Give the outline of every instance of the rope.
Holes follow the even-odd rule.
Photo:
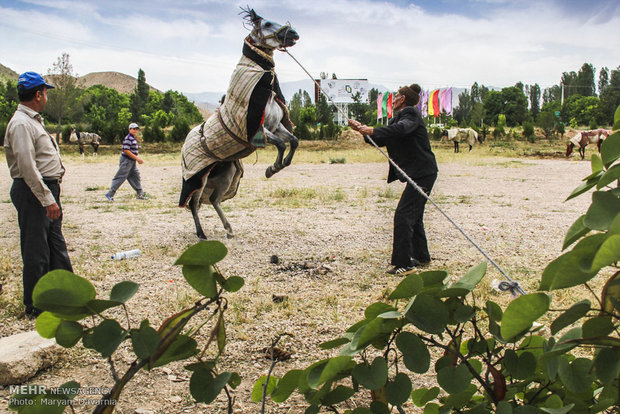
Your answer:
[[[510,291],[514,297],[518,296],[517,293],[523,295],[527,293],[521,287],[518,282],[509,277],[499,265],[479,246],[472,239],[450,216],[446,213],[403,171],[374,141],[369,135],[364,136],[389,162],[406,180],[412,186],[444,216],[485,258],[498,270],[507,281],[499,284],[502,291]],[[296,58],[285,48],[283,50],[293,59],[312,80],[319,89],[337,109],[342,114],[345,119],[349,119],[348,115],[340,108],[333,101],[314,78]]]

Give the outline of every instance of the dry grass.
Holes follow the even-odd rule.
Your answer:
[[[200,213],[207,236],[225,242],[230,252],[220,267],[227,276],[240,275],[247,281],[243,289],[228,296],[227,329],[229,344],[222,368],[239,371],[244,381],[236,392],[235,413],[258,412],[248,396],[255,380],[266,372],[269,362],[258,352],[280,333],[292,333],[280,346],[293,354],[293,359],[276,367],[276,376],[334,354],[319,350],[317,344],[338,337],[350,324],[362,318],[364,307],[385,297],[401,280],[385,275],[391,248],[393,211],[403,187],[401,183],[386,184],[387,164],[372,148],[349,143],[343,150],[329,142],[303,144],[292,165],[268,180],[264,178],[265,164],[276,156],[273,150],[259,151],[256,166],[252,157],[245,160],[246,171],[237,197],[223,204],[237,236],[229,241],[213,210],[206,205]],[[141,169],[144,187],[151,197],[147,202],[136,200],[127,183],[118,191],[115,204],[107,202],[103,196],[117,167],[118,153],[108,148],[97,158],[82,159],[63,147],[67,175],[63,184],[64,231],[76,273],[91,280],[103,297],[115,283],[131,278],[142,286],[130,303],[132,326],[149,317],[154,326],[196,299],[173,262],[185,248],[197,241],[189,212],[176,207],[181,179],[178,152],[158,153],[147,144]],[[434,143],[441,170],[432,197],[515,279],[528,291],[536,290],[544,266],[559,255],[565,231],[590,203],[587,195],[566,203],[562,201],[590,170],[588,162],[502,156],[488,145],[455,156],[448,145]],[[15,208],[7,201],[0,203],[0,281],[5,288],[0,298],[0,336],[33,329],[35,323],[15,318],[21,309],[21,261]],[[207,408],[188,399],[188,381],[172,382],[159,368],[149,374],[139,374],[118,407],[120,413],[131,413],[139,407],[159,412],[224,412],[223,398]],[[445,269],[456,279],[483,259],[440,214],[429,206],[425,217],[433,263],[430,270]],[[57,366],[33,379],[32,383],[56,386],[72,378],[87,386],[110,385],[106,367],[93,351],[78,349],[66,352]],[[489,290],[490,281],[501,276],[491,267],[476,294],[478,305],[489,299],[506,306],[511,297]],[[582,288],[554,293],[554,309],[563,308],[588,295]],[[140,258],[119,262],[108,259],[113,252],[139,247],[144,252]],[[298,398],[283,407],[268,404],[270,413],[301,413],[304,405]],[[0,200],[8,200],[10,180],[4,159],[0,164]],[[131,358],[126,346],[119,351],[118,369],[124,369]],[[169,366],[178,377],[188,377],[180,362]],[[429,376],[414,377],[414,387],[429,383]],[[343,164],[328,164],[329,156],[348,160]],[[272,294],[288,297],[283,303],[273,303]],[[282,260],[277,266],[269,262],[273,254]],[[601,276],[594,281],[595,291],[603,281]],[[181,396],[182,402],[170,402],[172,396]],[[0,397],[6,397],[8,390],[0,390]]]

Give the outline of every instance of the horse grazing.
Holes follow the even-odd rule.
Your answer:
[[[471,128],[460,128],[455,127],[442,131],[442,140],[446,138],[454,142],[454,152],[456,153],[460,152],[459,145],[459,141],[466,141],[469,146],[469,151],[471,151],[476,141],[480,141],[478,137],[478,133]]]
[[[212,204],[218,214],[227,232],[227,237],[233,237],[233,231],[219,204],[236,194],[243,171],[242,159],[267,143],[275,145],[278,152],[275,162],[265,170],[267,179],[290,164],[299,141],[292,133],[293,127],[274,69],[273,53],[275,49],[282,50],[295,44],[300,35],[288,25],[282,25],[262,18],[252,9],[242,9],[245,21],[251,25],[251,33],[245,38],[241,58],[232,75],[229,87],[222,104],[209,119],[189,132],[182,147],[182,163],[183,181],[179,205],[190,209],[194,220],[197,236],[201,239],[206,239],[198,215],[200,204]],[[284,157],[287,141],[289,145],[289,153]]]
[[[585,149],[587,145],[591,143],[597,145],[598,152],[600,153],[600,150],[602,142],[605,139],[611,134],[611,131],[604,129],[598,128],[600,129],[596,129],[588,131],[582,131],[575,134],[569,141],[567,146],[566,157],[570,156],[575,146],[578,146],[578,150],[582,160],[585,158]]]
[[[101,139],[99,135],[95,133],[79,132],[72,128],[70,136],[69,141],[73,143],[78,143],[80,153],[83,158],[85,153],[84,148],[86,144],[90,144],[93,148],[94,151],[93,156],[98,156],[98,150]]]

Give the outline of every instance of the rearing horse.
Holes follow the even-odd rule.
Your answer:
[[[242,159],[267,143],[277,146],[278,154],[274,164],[266,169],[265,174],[268,178],[290,164],[299,141],[292,133],[293,127],[274,71],[273,50],[281,50],[294,45],[299,38],[297,32],[288,25],[283,25],[263,19],[252,9],[242,9],[246,21],[253,27],[250,35],[246,37],[241,58],[232,75],[229,87],[223,103],[209,119],[189,132],[182,149],[183,183],[180,198],[179,207],[190,207],[199,239],[206,239],[198,215],[199,206],[204,203],[213,205],[227,231],[228,238],[233,237],[233,231],[219,204],[236,194],[243,172]],[[285,156],[286,142],[289,142],[289,153]]]

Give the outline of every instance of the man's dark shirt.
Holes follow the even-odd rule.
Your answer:
[[[407,106],[398,112],[395,117],[390,120],[387,126],[375,128],[372,138],[378,146],[386,146],[389,157],[412,179],[436,174],[438,170],[436,160],[431,148],[425,124],[418,108],[411,106]],[[400,176],[396,169],[390,164],[388,179],[388,183],[398,179],[404,182],[405,178]]]

